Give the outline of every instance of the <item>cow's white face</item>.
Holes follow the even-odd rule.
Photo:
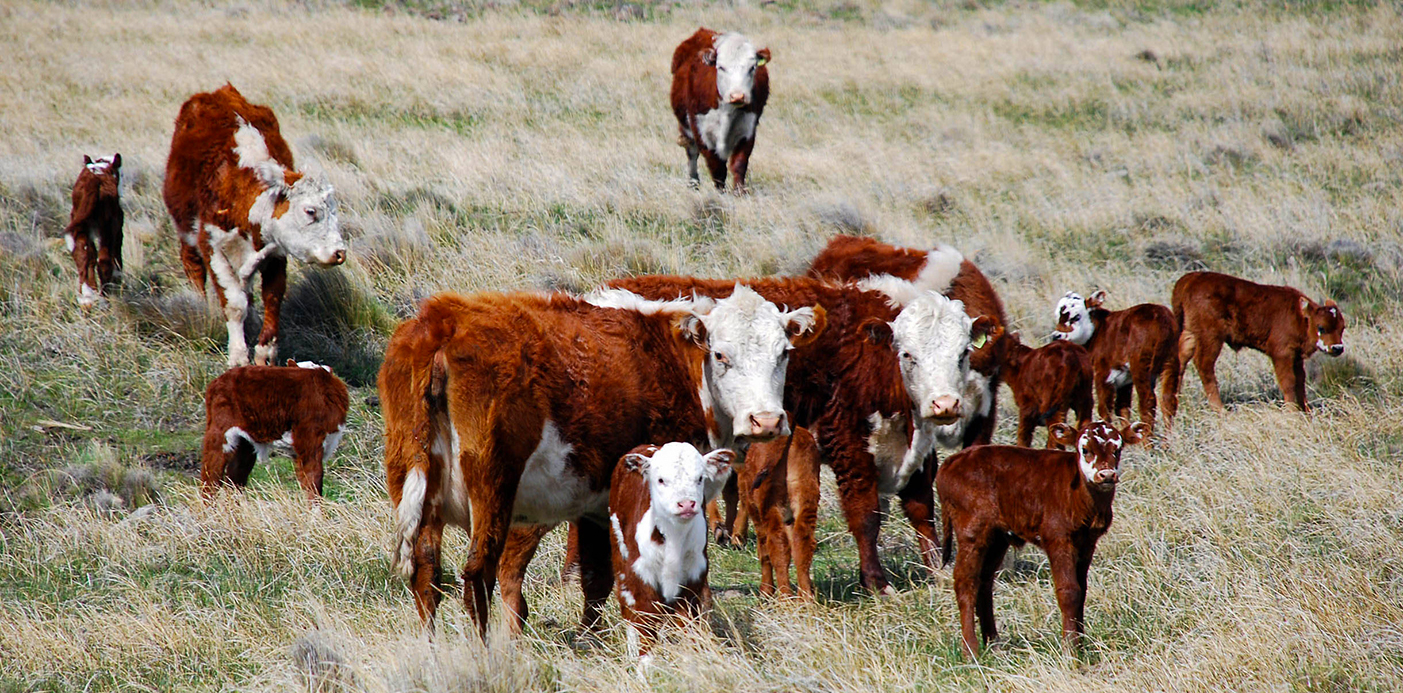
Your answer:
[[[643,454],[633,453],[626,455],[624,463],[644,476],[648,485],[655,521],[666,518],[676,521],[686,521],[696,517],[710,499],[706,492],[708,487],[721,488],[730,473],[735,454],[727,449],[714,450],[703,457],[693,445],[681,442],[671,442],[657,449],[650,457]]]
[[[716,68],[716,83],[720,103],[741,107],[748,105],[752,101],[756,71],[770,59],[768,48],[759,50],[743,35],[732,31],[715,37],[713,50],[706,55]]]
[[[963,303],[933,292],[928,291],[905,305],[891,325],[893,344],[897,351],[903,383],[918,415],[936,424],[948,424],[957,421],[966,404],[963,397],[968,373],[974,323],[965,313]]]
[[[1080,345],[1085,345],[1093,335],[1095,327],[1091,319],[1086,301],[1078,294],[1074,292],[1067,292],[1057,305],[1057,323],[1052,338],[1059,340],[1067,340]]]
[[[747,287],[739,284],[728,298],[718,300],[705,314],[695,309],[683,328],[697,345],[706,349],[701,394],[703,406],[715,421],[722,439],[713,443],[730,444],[729,437],[758,442],[789,434],[790,430],[783,406],[783,392],[790,351],[815,339],[826,323],[822,308],[805,307],[785,312]]]
[[[290,256],[302,261],[327,266],[340,265],[346,258],[346,245],[339,229],[336,197],[329,183],[309,177],[302,177],[286,190],[288,206],[282,215],[274,218],[263,226],[264,235],[269,235]]]

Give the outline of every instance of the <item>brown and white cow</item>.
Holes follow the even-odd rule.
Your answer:
[[[1008,341],[1003,369],[1005,380],[1012,391],[1019,413],[1016,444],[1027,447],[1031,445],[1033,432],[1040,426],[1064,422],[1068,409],[1076,413],[1078,426],[1090,422],[1093,405],[1093,371],[1091,359],[1084,347],[1066,340],[1055,340],[1037,349],[1022,344],[1017,332],[1004,338]],[[1047,447],[1057,444],[1050,434]]]
[[[296,172],[291,151],[280,133],[276,117],[269,108],[249,103],[231,84],[212,92],[196,94],[184,103],[176,120],[163,190],[165,203],[178,232],[185,273],[196,289],[204,294],[207,275],[212,277],[227,324],[229,340],[228,366],[233,367],[250,363],[242,324],[248,305],[247,290],[254,272],[261,273],[264,323],[256,345],[254,364],[272,364],[276,357],[280,307],[286,287],[287,257],[323,266],[339,265],[346,259],[346,247],[339,230],[336,197],[329,183]]]
[[[809,266],[808,276],[842,282],[863,280],[862,287],[894,293],[902,291],[901,282],[890,282],[886,277],[904,280],[918,289],[938,292],[961,302],[970,316],[985,316],[991,321],[990,337],[970,354],[970,371],[965,388],[965,400],[968,404],[959,421],[937,428],[937,436],[944,447],[959,447],[991,443],[997,422],[997,396],[1004,350],[1000,336],[1006,328],[1007,321],[1001,300],[984,274],[958,251],[948,246],[939,245],[927,250],[897,247],[868,238],[840,234],[834,236]]]
[[[814,598],[811,567],[816,545],[815,533],[820,492],[820,451],[811,431],[797,426],[791,436],[751,446],[739,471],[738,484],[742,502],[755,524],[757,539],[757,553],[761,568],[760,594],[765,595],[793,596],[788,570],[793,559],[799,596],[809,601]]]
[[[735,453],[728,449],[716,449],[703,456],[689,443],[671,442],[659,447],[647,444],[630,451],[614,469],[609,494],[610,545],[617,597],[622,615],[629,626],[627,635],[630,654],[647,660],[659,628],[669,617],[682,616],[699,617],[710,607],[711,597],[708,581],[707,524],[702,508],[730,474]]]
[[[210,383],[205,393],[206,427],[203,442],[201,473],[202,493],[206,499],[213,498],[221,482],[244,487],[256,461],[265,463],[275,442],[283,442],[293,449],[297,479],[310,501],[317,502],[322,495],[324,467],[337,448],[344,434],[349,402],[347,387],[328,367],[313,363],[288,361],[286,367],[248,366],[230,369]]]
[[[756,49],[748,38],[736,32],[718,33],[703,27],[675,48],[672,60],[671,105],[679,125],[679,144],[687,150],[689,179],[694,187],[700,185],[697,164],[699,154],[704,158],[716,188],[723,190],[729,168],[734,191],[745,192],[749,158],[754,146],[756,129],[769,95],[768,64],[771,56],[768,48]]]
[[[1160,396],[1163,400],[1166,427],[1170,426],[1177,411],[1181,370],[1175,350],[1179,339],[1179,328],[1173,314],[1167,307],[1157,304],[1141,304],[1119,311],[1111,311],[1103,307],[1106,292],[1098,290],[1084,299],[1078,294],[1069,291],[1057,304],[1057,323],[1052,338],[1084,345],[1091,356],[1099,416],[1105,420],[1113,415],[1130,418],[1130,399],[1133,386],[1141,422],[1154,426],[1158,401],[1154,392],[1155,382],[1160,381]]]
[[[1075,452],[1009,446],[975,446],[950,457],[935,476],[943,524],[943,553],[946,564],[952,559],[952,540],[959,540],[952,581],[959,608],[964,649],[970,657],[978,656],[979,644],[975,637],[976,615],[985,644],[997,638],[992,597],[995,576],[1009,547],[1032,543],[1047,552],[1063,626],[1064,642],[1069,650],[1079,647],[1084,628],[1084,610],[1089,570],[1097,543],[1110,526],[1121,453],[1125,445],[1140,442],[1149,432],[1149,425],[1138,421],[1120,430],[1099,420],[1075,429],[1061,422],[1050,427],[1050,433],[1060,444],[1075,445]]]
[[[121,274],[124,213],[119,198],[121,158],[120,153],[94,160],[85,154],[84,165],[72,189],[72,207],[69,223],[63,233],[66,246],[76,265],[79,283],[77,298],[79,305],[87,307],[93,306]]]
[[[1182,368],[1192,361],[1197,369],[1210,405],[1222,412],[1223,406],[1215,372],[1215,364],[1224,344],[1236,350],[1246,347],[1265,353],[1272,360],[1277,381],[1286,402],[1306,411],[1304,360],[1319,351],[1335,357],[1344,354],[1345,315],[1331,299],[1319,305],[1294,288],[1259,284],[1227,275],[1209,272],[1195,272],[1184,275],[1176,283],[1171,297],[1174,314],[1182,330],[1178,347],[1178,360]]]
[[[611,586],[607,509],[609,481],[619,458],[639,444],[678,441],[729,446],[748,439],[763,440],[790,433],[781,402],[789,352],[823,333],[822,307],[782,310],[742,285],[724,300],[646,301],[622,291],[595,297],[597,304],[562,294],[441,294],[427,300],[416,317],[401,324],[390,340],[378,382],[385,422],[387,487],[397,518],[394,565],[410,579],[420,616],[431,629],[439,598],[439,546],[445,524],[471,530],[471,549],[463,574],[466,606],[484,636],[488,603],[510,527],[533,539],[520,553],[523,574],[542,528],[578,519],[585,628],[594,628]],[[502,584],[507,608],[524,620],[527,608],[518,587]]]

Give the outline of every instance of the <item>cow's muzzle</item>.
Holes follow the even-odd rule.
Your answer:
[[[763,441],[790,434],[787,418],[783,412],[776,413],[772,412],[758,412],[748,416],[749,431],[740,433],[741,437],[756,441]]]
[[[938,425],[944,425],[953,423],[959,419],[961,411],[961,398],[949,395],[944,395],[934,399],[926,406],[922,416]]]
[[[1335,357],[1341,356],[1345,352],[1345,347],[1343,343],[1331,345],[1327,348],[1327,352],[1330,356]]]
[[[748,95],[742,92],[732,92],[727,97],[727,101],[730,105],[739,106],[744,106],[749,104],[750,99]]]

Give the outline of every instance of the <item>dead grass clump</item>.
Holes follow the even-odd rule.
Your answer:
[[[20,486],[8,503],[13,503],[12,511],[31,511],[57,504],[82,500],[101,514],[108,516],[122,514],[151,503],[160,502],[160,493],[155,475],[143,466],[127,466],[120,461],[115,447],[101,441],[92,441],[70,464],[60,469],[43,470],[33,475]]]
[[[1191,271],[1207,269],[1207,265],[1203,261],[1203,256],[1196,244],[1183,240],[1160,240],[1149,243],[1144,250],[1144,257],[1147,265],[1159,269],[1183,271]]]
[[[314,693],[329,693],[362,690],[353,670],[326,635],[318,631],[311,631],[295,639],[289,650],[288,655],[301,678],[305,690]]]
[[[296,141],[297,146],[300,151],[310,151],[316,156],[326,160],[360,168],[360,161],[356,153],[355,146],[337,137],[314,133],[300,138]]]
[[[848,201],[836,201],[838,202],[820,204],[816,206],[815,213],[821,224],[846,234],[865,236],[876,236],[876,230],[871,222],[855,205]]]
[[[377,214],[361,220],[354,225],[359,232],[359,237],[355,243],[353,255],[372,272],[390,271],[403,272],[417,266],[426,259],[434,244],[418,216],[408,216],[398,223],[385,216]]]
[[[280,318],[279,359],[311,360],[332,367],[336,374],[352,386],[373,384],[381,362],[384,346],[395,322],[386,309],[350,268],[330,269],[307,268],[290,286],[282,304]],[[255,336],[261,327],[261,311],[254,318],[256,328],[246,333]]]
[[[189,289],[167,290],[161,277],[149,274],[142,277],[128,278],[124,283],[124,289],[117,303],[139,335],[145,338],[158,338],[169,342],[182,343],[204,350],[215,348],[226,338],[226,327],[223,319],[204,297]],[[249,317],[244,326],[252,326]]]
[[[622,239],[584,243],[568,253],[566,259],[567,265],[575,269],[578,279],[574,281],[567,280],[569,290],[587,290],[613,277],[671,273],[675,270],[666,260],[666,252],[653,241],[644,239]]]

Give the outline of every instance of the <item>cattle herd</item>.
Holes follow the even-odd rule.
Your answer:
[[[1110,311],[1104,290],[1058,300],[1054,341],[1034,349],[1012,332],[995,289],[976,265],[948,245],[914,250],[842,234],[831,239],[804,276],[728,279],[652,275],[617,279],[587,295],[535,292],[435,295],[393,333],[377,380],[384,423],[386,485],[393,511],[392,565],[407,578],[419,615],[431,633],[444,585],[439,551],[445,526],[460,526],[472,536],[462,576],[465,607],[484,636],[490,598],[498,583],[515,632],[528,618],[522,579],[544,533],[565,522],[571,525],[567,563],[577,569],[584,598],[582,628],[597,629],[611,589],[629,626],[631,650],[645,656],[663,617],[701,614],[708,606],[708,540],[742,542],[753,518],[764,594],[792,594],[788,568],[795,563],[799,596],[811,599],[820,463],[833,470],[843,516],[856,544],[861,585],[877,594],[893,593],[878,555],[881,498],[895,496],[918,536],[923,563],[934,572],[952,559],[965,652],[994,637],[993,580],[1008,548],[1033,542],[1047,553],[1068,647],[1080,640],[1089,570],[1096,542],[1109,528],[1122,449],[1149,437],[1158,417],[1171,428],[1184,366],[1195,365],[1210,405],[1223,409],[1213,366],[1223,346],[1260,350],[1270,356],[1285,400],[1306,411],[1303,360],[1317,351],[1340,356],[1345,316],[1331,300],[1319,305],[1299,291],[1209,272],[1188,273],[1173,286],[1171,308],[1151,303]],[[314,505],[321,497],[323,467],[345,432],[348,391],[327,367],[306,362],[274,367],[288,256],[329,267],[347,259],[331,185],[297,171],[273,113],[228,86],[186,100],[176,120],[163,191],[189,281],[203,293],[209,277],[229,328],[228,371],[208,386],[201,486],[208,499],[224,484],[241,485],[276,441],[292,446],[299,482]],[[700,30],[677,46],[671,99],[694,186],[701,155],[716,186],[742,192],[758,121],[767,100],[769,53],[739,34]],[[65,240],[78,269],[80,305],[95,305],[120,274],[122,210],[117,196],[121,156],[83,161]],[[1008,382],[1018,408],[1016,446],[993,445],[999,383]],[[265,320],[250,357],[242,327],[252,274],[260,273]],[[1048,426],[1046,449],[1030,448],[1039,426]],[[1133,393],[1139,420],[1128,424]],[[937,465],[939,450],[959,450]]]

